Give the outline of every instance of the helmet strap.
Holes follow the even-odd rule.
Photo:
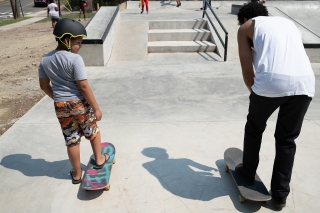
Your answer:
[[[71,38],[70,36],[69,41],[70,42],[66,43],[65,42],[60,39],[62,38],[59,38],[60,41],[63,45],[64,43],[64,45],[67,49],[67,51],[71,51]]]

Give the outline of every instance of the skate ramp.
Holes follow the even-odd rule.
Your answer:
[[[291,3],[285,2],[279,2],[270,4],[270,7],[273,7],[286,14],[286,16],[292,19],[297,23],[305,27],[315,34],[319,39],[320,37],[320,1],[302,1],[298,2]],[[269,10],[269,5],[268,8]]]
[[[302,38],[304,43],[320,43],[320,29],[319,25],[320,21],[320,1],[316,2],[297,2],[290,4],[283,2],[278,2],[272,6],[268,6],[268,10],[271,16],[281,16],[290,19],[295,22],[296,26],[298,27],[302,34]]]

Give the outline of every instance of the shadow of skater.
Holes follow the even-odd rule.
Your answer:
[[[143,149],[142,154],[155,160],[143,164],[142,166],[151,174],[158,179],[163,188],[164,188],[173,194],[184,198],[196,200],[207,201],[223,196],[229,196],[236,210],[243,212],[255,212],[259,210],[262,205],[269,209],[269,203],[265,203],[249,201],[244,204],[239,202],[238,195],[239,197],[239,192],[229,173],[225,172],[225,163],[223,159],[220,159],[215,162],[217,168],[214,168],[200,164],[189,159],[170,159],[165,149],[156,147],[151,147]]]
[[[22,173],[26,176],[32,177],[39,176],[45,176],[52,177],[58,179],[66,179],[70,180],[69,170],[72,168],[68,159],[59,161],[49,162],[42,159],[32,159],[31,155],[25,154],[13,154],[3,157],[0,163],[3,166],[9,169],[20,171]],[[82,168],[85,170],[86,166],[82,164]]]
[[[178,196],[190,199],[207,201],[217,197],[228,195],[228,193],[221,189],[221,185],[223,185],[220,177],[214,177],[214,175],[211,171],[217,172],[218,170],[214,168],[195,162],[193,160],[182,158],[184,159],[170,159],[165,149],[160,148],[156,147],[151,147],[149,148],[145,148],[141,153],[148,157],[154,158],[154,160],[143,164],[143,167],[150,172],[153,176],[157,178],[163,187],[170,192]],[[201,171],[194,171],[196,170],[203,170]]]

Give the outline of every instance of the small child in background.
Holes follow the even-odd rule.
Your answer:
[[[50,18],[52,22],[52,28],[54,28],[56,24],[59,19],[59,12],[58,12],[59,10],[57,5],[54,0],[49,0],[49,3],[47,7],[47,17],[51,17]]]
[[[85,8],[87,7],[87,3],[83,0],[79,0],[79,9],[80,7],[79,16],[79,20],[77,21],[81,21],[80,17],[81,19],[81,14],[83,13],[84,18],[84,22],[86,20],[85,17]]]

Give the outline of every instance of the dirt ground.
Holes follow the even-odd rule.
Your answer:
[[[41,59],[44,54],[56,48],[56,42],[52,33],[51,22],[44,23],[36,23],[6,31],[2,31],[0,34],[0,111],[0,136],[45,95],[39,87],[38,78],[38,66]],[[85,26],[89,20],[89,19],[81,22]]]

